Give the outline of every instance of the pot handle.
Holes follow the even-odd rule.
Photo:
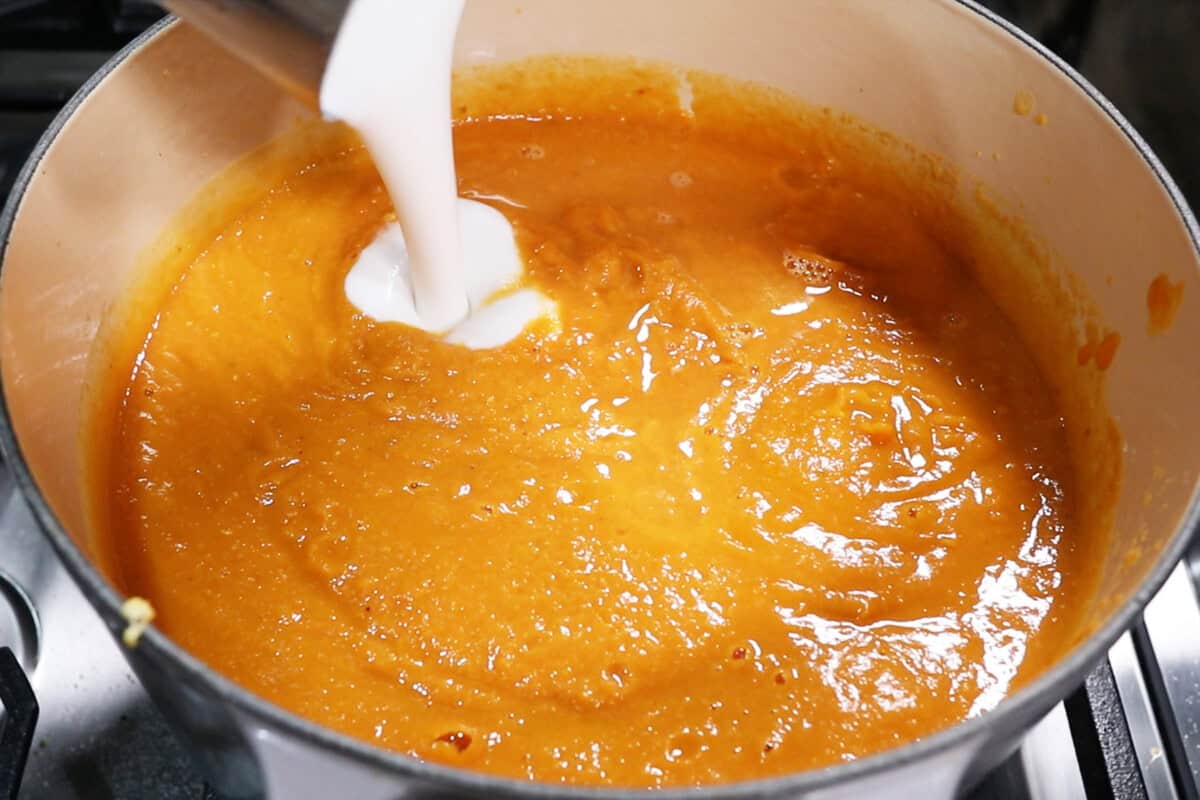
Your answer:
[[[27,757],[32,743],[39,711],[38,703],[28,680],[11,649],[7,647],[0,647],[0,705],[6,714],[0,724],[0,797],[4,800],[16,800]]]

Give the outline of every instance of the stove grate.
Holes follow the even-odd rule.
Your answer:
[[[7,800],[16,800],[35,731],[39,707],[29,682],[13,651],[7,647],[0,647],[0,707],[3,711],[0,715],[0,798]]]

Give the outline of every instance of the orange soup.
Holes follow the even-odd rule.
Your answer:
[[[1087,594],[1085,554],[1099,535],[1076,522],[1075,480],[1058,400],[1019,331],[980,287],[955,239],[952,209],[912,195],[896,175],[839,138],[831,116],[808,121],[749,95],[699,95],[691,115],[671,108],[651,71],[645,85],[590,83],[541,113],[465,115],[454,131],[461,194],[492,204],[514,224],[531,283],[556,302],[559,313],[497,350],[467,350],[408,327],[365,319],[347,302],[341,285],[356,255],[392,216],[391,204],[363,148],[346,133],[322,128],[268,184],[244,188],[205,234],[179,235],[186,264],[167,260],[153,272],[167,289],[114,335],[114,351],[133,367],[102,387],[92,434],[94,514],[122,590],[149,598],[165,633],[231,679],[285,708],[358,738],[422,758],[535,781],[653,787],[733,781],[831,765],[902,744],[987,710],[1063,652]]]

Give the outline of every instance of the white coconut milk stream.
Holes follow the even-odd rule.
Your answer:
[[[354,0],[347,11],[328,61],[320,92],[321,111],[356,128],[371,154],[395,206],[400,225],[389,224],[362,253],[346,277],[345,290],[349,301],[364,314],[382,322],[397,322],[445,335],[446,340],[476,348],[495,347],[518,336],[533,319],[554,313],[554,305],[534,288],[503,294],[519,282],[524,268],[509,221],[497,209],[473,200],[458,198],[451,132],[451,74],[454,39],[465,0]]]

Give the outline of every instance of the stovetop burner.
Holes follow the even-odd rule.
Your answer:
[[[175,739],[130,670],[102,622],[62,568],[0,464],[0,706],[0,800],[8,800],[30,744],[19,795],[24,800],[216,800],[192,768],[185,748]],[[1178,567],[1130,633],[1122,637],[1083,685],[1030,732],[1021,748],[969,795],[970,800],[1093,800],[1099,798],[1200,799],[1200,603],[1197,599],[1199,550]],[[60,107],[111,54],[162,14],[147,0],[0,0],[0,199],[5,198],[24,159]],[[1105,84],[1103,76],[1112,74],[1111,37],[1120,35],[1119,19],[1136,8],[1149,17],[1172,9],[1175,30],[1200,32],[1200,4],[1185,0],[1122,4],[1091,0],[992,0],[986,4],[1025,26],[1098,81],[1141,128],[1142,103],[1127,81]],[[1152,123],[1147,133],[1184,188],[1200,187],[1200,162],[1179,139],[1200,142],[1193,129],[1159,134]],[[1148,47],[1144,25],[1139,26],[1133,51],[1174,63],[1191,45]],[[41,711],[21,695],[26,674]],[[1182,100],[1195,101],[1200,92],[1183,93]],[[31,742],[27,729],[37,721]]]

